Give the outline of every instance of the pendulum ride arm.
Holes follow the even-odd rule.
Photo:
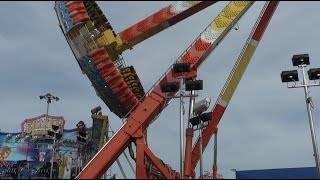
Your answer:
[[[98,44],[102,46],[105,45],[109,45],[113,39],[116,43],[116,48],[111,50],[115,57],[119,55],[124,51],[131,48],[135,45],[160,32],[168,28],[200,11],[217,2],[218,1],[177,1],[153,14],[137,23],[124,30],[115,36],[115,33],[104,33],[104,37],[99,40]],[[95,6],[95,8],[101,11],[96,2],[92,2]],[[113,30],[110,24],[109,28],[113,31]],[[88,45],[93,47],[93,44]],[[95,11],[90,9],[92,12]]]
[[[217,2],[215,1],[177,1],[153,14],[143,20],[119,33],[118,38],[120,38],[117,49],[119,53],[120,53],[128,49],[154,35],[170,27],[192,15]]]
[[[194,1],[176,2],[166,7],[142,21],[121,33],[117,35],[114,31],[111,25],[99,6],[96,1],[55,1],[55,9],[60,27],[83,73],[87,75],[93,86],[97,94],[109,108],[113,112],[121,118],[125,117],[127,113],[139,103],[145,94],[144,90],[136,72],[132,66],[126,67],[121,54],[123,50],[119,52],[118,47],[122,47],[123,43],[132,45],[142,41],[147,38],[173,25],[215,3],[215,1]]]
[[[202,134],[203,140],[202,139],[203,145],[202,149],[204,151],[211,137],[217,130],[216,128],[229,103],[231,98],[237,87],[239,83],[241,78],[245,71],[247,66],[261,39],[277,7],[279,1],[270,1],[264,11],[263,15],[259,17],[254,28],[251,33],[246,44],[247,45],[243,50],[229,77],[221,92],[219,97],[212,111],[212,117],[210,122]],[[194,170],[199,160],[200,156],[200,143],[198,138],[193,149],[192,154],[192,169]]]
[[[127,120],[109,141],[101,149],[84,168],[77,177],[77,179],[89,179],[101,177],[106,170],[111,166],[118,157],[127,147],[129,143],[135,139],[143,137],[143,133],[150,124],[153,119],[157,116],[170,101],[165,93],[161,91],[161,84],[168,82],[178,82],[180,81],[173,72],[173,64],[160,79],[151,89],[144,99],[131,113],[127,118]],[[245,13],[251,6],[254,2],[246,1],[231,1],[224,9],[186,51],[182,55],[175,63],[186,62],[190,63],[191,69],[196,71],[198,67],[213,50],[217,46],[236,23]],[[189,77],[190,73],[186,75]],[[177,93],[173,93],[174,96]]]

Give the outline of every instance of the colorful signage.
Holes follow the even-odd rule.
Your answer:
[[[41,116],[34,118],[24,120],[21,125],[21,131],[23,135],[28,134],[32,135],[33,136],[41,136],[48,135],[48,130],[52,131],[52,125],[58,126],[59,127],[58,131],[59,133],[63,133],[63,132],[65,121],[62,116],[51,116],[41,115]]]

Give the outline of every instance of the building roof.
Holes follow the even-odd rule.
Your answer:
[[[254,170],[250,170],[236,171],[236,179],[317,179],[317,171],[316,167],[300,167],[296,168],[290,168],[270,169]]]

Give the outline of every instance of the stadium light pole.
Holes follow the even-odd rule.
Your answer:
[[[309,123],[311,134],[312,142],[313,144],[314,156],[317,170],[318,178],[320,178],[320,166],[316,135],[314,127],[312,112],[311,108],[313,108],[313,104],[311,96],[309,94],[309,87],[318,86],[320,86],[320,83],[316,84],[309,84],[309,83],[306,77],[305,68],[308,65],[310,65],[309,59],[309,55],[307,54],[301,54],[297,55],[293,55],[292,60],[293,66],[298,66],[298,68],[301,68],[303,77],[301,84],[299,85],[296,84],[296,81],[299,81],[298,74],[297,70],[286,71],[282,71],[281,75],[282,81],[283,82],[287,82],[287,87],[290,88],[297,88],[304,87],[306,105],[307,107]],[[308,75],[310,80],[319,80],[320,78],[320,68],[314,68],[316,69],[311,69],[308,71]],[[288,82],[294,82],[294,85],[290,86],[289,86]]]
[[[50,175],[50,179],[54,178],[53,177],[52,174],[53,176],[53,163],[55,158],[55,154],[56,148],[55,149],[56,143],[56,141],[60,139],[61,139],[62,136],[63,135],[58,132],[59,128],[60,127],[56,125],[52,125],[52,130],[54,131],[48,130],[47,132],[49,136],[53,137],[53,141],[52,154],[51,162]]]
[[[184,126],[184,108],[183,104],[184,104],[183,98],[186,97],[196,97],[199,95],[197,94],[190,93],[192,94],[186,96],[185,91],[189,91],[202,90],[203,88],[203,81],[201,80],[188,80],[184,77],[186,73],[191,71],[191,67],[189,63],[175,63],[173,66],[173,70],[174,76],[175,76],[181,81],[177,82],[165,82],[161,84],[161,91],[165,93],[173,94],[177,94],[179,95],[175,95],[171,96],[171,95],[167,96],[167,98],[179,98],[180,102],[180,178],[184,180],[184,171],[183,167],[184,163],[184,130],[183,132]],[[185,87],[182,86],[185,84]]]
[[[52,94],[48,93],[45,95],[41,95],[39,96],[41,101],[41,99],[46,99],[47,101],[47,105],[46,116],[46,120],[48,118],[49,106],[49,105],[52,101],[53,100],[59,101],[59,97],[51,95]]]
[[[59,127],[54,125],[52,125],[52,130],[53,128],[54,132],[50,131],[48,131],[48,134],[53,137],[53,144],[52,157],[51,164],[50,175],[50,179],[52,179],[53,165],[54,158],[55,152],[55,147],[53,146],[55,146],[57,135],[56,137],[57,132],[55,131],[57,131]],[[53,100],[59,101],[59,97],[51,95],[52,94],[48,93],[45,95],[41,95],[39,96],[40,100],[45,99],[47,100],[46,118],[46,120],[48,120],[49,106],[49,105],[52,101]]]

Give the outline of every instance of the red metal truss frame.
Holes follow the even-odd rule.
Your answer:
[[[155,85],[145,98],[129,115],[126,122],[122,126],[109,141],[94,157],[77,177],[77,179],[100,178],[103,174],[113,163],[134,139],[137,143],[137,162],[136,178],[143,178],[147,177],[144,161],[145,156],[147,156],[163,175],[167,178],[176,178],[167,172],[159,159],[157,159],[148,147],[144,143],[144,138],[143,133],[155,117],[160,113],[170,100],[166,93],[162,92],[160,86],[162,83],[173,82],[178,82],[179,80],[173,71],[173,67],[172,65],[165,74]],[[223,38],[218,40],[213,43],[205,43],[198,37],[195,42],[190,47],[175,63],[186,62],[190,63],[192,71],[185,76],[189,78],[194,78],[198,67],[213,50]],[[222,116],[225,110],[225,108],[218,105],[214,107],[212,120],[208,127],[203,131],[203,147],[205,148],[214,132],[218,131],[216,127]],[[191,167],[193,170],[199,155],[199,142],[197,142],[195,147],[192,151],[191,162]],[[193,134],[187,129],[187,140],[186,144],[190,148],[192,144],[192,138]]]

